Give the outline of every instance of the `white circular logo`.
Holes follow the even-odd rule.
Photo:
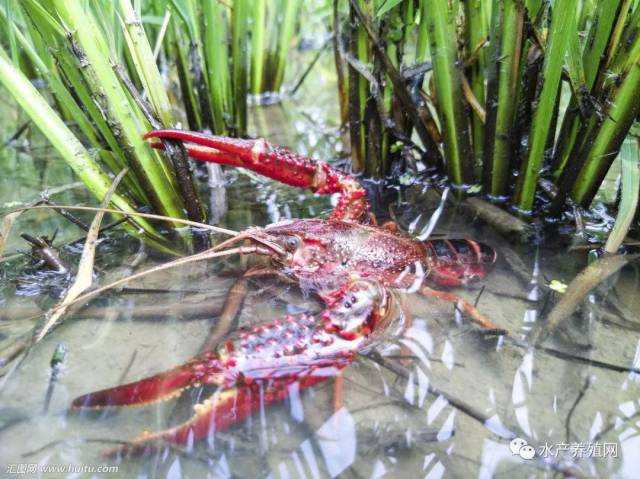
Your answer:
[[[527,443],[527,441],[521,438],[517,437],[512,439],[509,445],[509,447],[513,455],[519,455],[523,459],[529,460],[535,458],[535,448]]]

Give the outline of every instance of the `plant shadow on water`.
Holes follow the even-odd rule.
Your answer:
[[[478,477],[552,476],[559,471],[570,476],[630,477],[638,468],[640,375],[595,366],[535,349],[528,349],[486,334],[458,315],[450,303],[406,294],[405,329],[386,338],[344,370],[341,386],[333,378],[301,392],[293,388],[283,402],[263,409],[245,421],[185,448],[161,448],[156,454],[119,461],[119,474],[159,477],[312,477]],[[177,401],[93,414],[67,414],[68,405],[79,395],[148,376],[183,363],[199,351],[236,276],[245,266],[246,258],[221,260],[160,273],[133,284],[130,288],[172,289],[171,293],[123,290],[95,301],[39,343],[15,372],[10,370],[1,380],[0,464],[107,464],[100,452],[117,441],[128,440],[144,430],[161,430],[186,420],[193,405],[211,391],[194,388]],[[555,293],[546,286],[552,277],[569,282],[581,267],[583,253],[566,254],[566,247],[524,248],[518,252],[490,229],[448,205],[433,234],[479,239],[495,247],[500,258],[493,271],[479,284],[456,290],[498,324],[526,342]],[[619,316],[637,311],[637,270],[630,264],[608,282],[606,290],[594,292],[581,308],[582,326],[572,325],[570,339],[558,332],[546,345],[558,350],[610,364],[640,367],[637,315],[616,321],[610,305],[617,307]],[[330,198],[319,198],[237,171],[228,171],[228,209],[222,224],[237,229],[287,218],[323,216],[331,209]],[[3,274],[2,341],[8,343],[33,324],[19,319],[34,315],[34,301],[50,307],[47,289],[28,288],[43,282],[27,275],[28,259],[19,259]],[[291,286],[273,281],[253,280],[236,328],[292,313],[317,310],[318,305]],[[256,109],[255,116],[269,119],[261,124],[284,123],[282,132],[259,131],[273,141],[318,157],[331,158],[340,144],[335,134],[315,139],[319,129],[308,116],[278,122],[269,120],[282,106]],[[119,233],[109,233],[98,248],[101,284],[159,263],[140,243]],[[440,200],[419,182],[388,207],[408,226],[421,214],[427,218]],[[51,356],[60,342],[68,350],[46,415],[41,412],[49,383]],[[535,458],[513,449],[512,439],[521,438],[535,448]],[[80,252],[68,249],[64,254],[73,265]],[[297,125],[298,133],[286,132],[287,123]],[[341,388],[341,399],[336,401],[336,388]]]

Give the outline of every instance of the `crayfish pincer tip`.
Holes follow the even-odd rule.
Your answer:
[[[158,134],[158,130],[151,130],[143,135],[143,139],[157,138],[159,136]]]
[[[168,128],[170,129],[155,129],[150,131],[143,135],[143,139],[156,138],[177,138],[181,135],[187,134],[192,132]]]

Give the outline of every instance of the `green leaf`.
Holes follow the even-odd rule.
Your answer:
[[[561,294],[563,294],[566,292],[568,285],[565,283],[559,280],[555,279],[551,281],[549,285],[549,289],[550,289],[557,292]]]
[[[637,208],[639,199],[640,179],[640,146],[638,141],[631,135],[623,144],[619,154],[622,165],[622,173],[621,198],[615,223],[605,245],[605,251],[611,254],[615,254],[624,240],[633,221]]]
[[[184,23],[188,31],[189,37],[193,42],[196,36],[192,22],[190,20],[190,16],[184,4],[176,0],[170,0],[170,4],[173,9]]]
[[[380,4],[375,13],[375,17],[378,18],[383,15],[402,2],[402,0],[385,0]]]
[[[482,191],[482,185],[478,184],[474,184],[469,187],[466,192],[470,195],[473,194],[481,193]]]

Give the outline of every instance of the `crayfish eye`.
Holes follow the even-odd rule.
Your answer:
[[[298,246],[300,242],[299,238],[293,236],[288,238],[285,242],[285,246],[288,251],[294,251]]]

